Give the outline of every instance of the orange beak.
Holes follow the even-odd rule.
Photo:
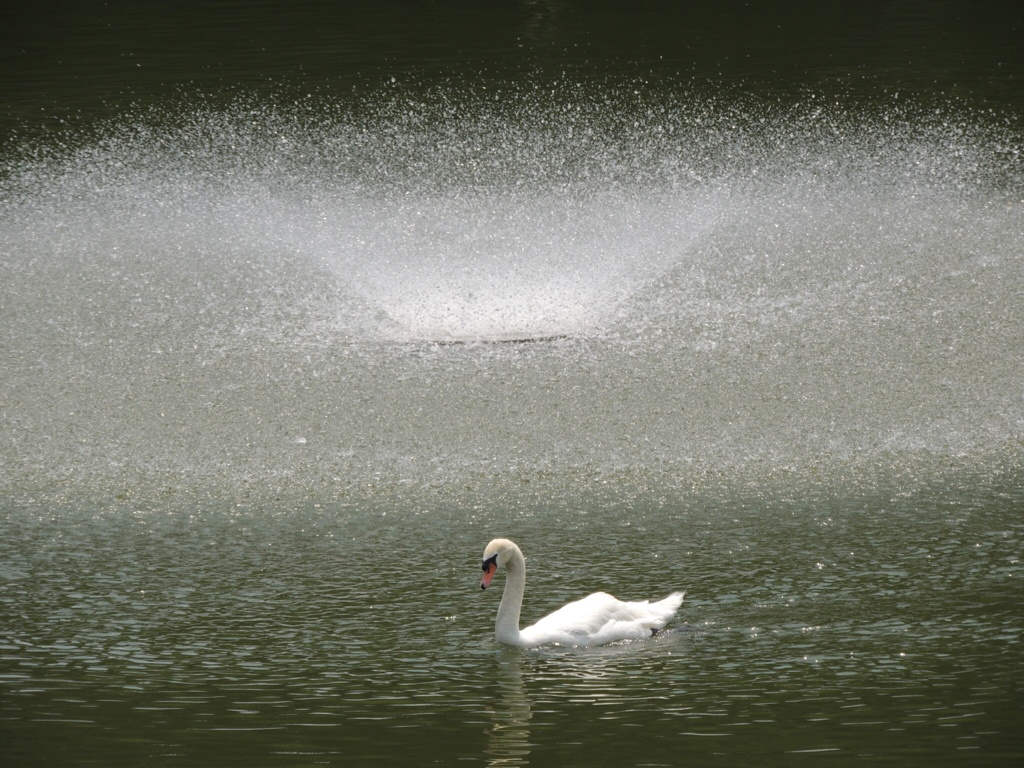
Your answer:
[[[481,589],[486,589],[490,584],[497,569],[497,564],[493,561],[487,561],[483,567],[483,576],[481,582]]]

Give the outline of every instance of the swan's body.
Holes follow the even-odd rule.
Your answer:
[[[484,552],[482,590],[489,585],[498,567],[506,567],[507,577],[495,624],[495,635],[499,642],[525,648],[551,643],[585,646],[596,646],[620,640],[647,638],[661,629],[670,621],[683,601],[683,593],[677,592],[657,602],[642,601],[632,602],[621,601],[608,594],[600,592],[568,604],[543,618],[533,625],[520,630],[519,621],[525,586],[525,559],[518,546],[508,539],[495,539],[489,543]]]

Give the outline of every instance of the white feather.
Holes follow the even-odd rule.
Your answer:
[[[494,539],[484,551],[484,563],[496,556],[496,565],[505,567],[507,572],[506,584],[495,624],[495,635],[500,642],[521,647],[531,647],[552,643],[585,646],[596,646],[620,640],[647,638],[667,624],[681,605],[684,593],[676,592],[657,602],[644,601],[630,602],[619,600],[608,594],[600,592],[568,604],[541,619],[531,626],[520,630],[518,625],[525,585],[525,560],[519,547],[508,539]],[[482,587],[489,585],[491,573],[485,576]]]

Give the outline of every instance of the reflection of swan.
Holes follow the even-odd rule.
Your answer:
[[[481,589],[486,589],[498,568],[503,565],[509,573],[495,623],[495,635],[500,642],[521,647],[532,647],[548,643],[557,643],[587,646],[600,645],[619,640],[649,637],[665,626],[682,603],[683,592],[674,593],[658,602],[623,602],[605,593],[596,593],[567,605],[543,618],[535,624],[520,631],[519,620],[525,585],[525,559],[518,546],[508,539],[495,539],[488,544],[483,556]]]
[[[493,723],[489,733],[489,743],[486,752],[488,760],[487,765],[491,768],[527,765],[531,747],[529,723],[532,717],[531,705],[524,688],[522,670],[523,656],[503,648],[498,658],[498,665],[493,677],[499,687],[498,692],[494,699]]]

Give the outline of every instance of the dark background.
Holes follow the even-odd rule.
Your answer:
[[[878,99],[890,94],[958,102],[1018,115],[1024,104],[1024,4],[904,1],[827,3],[798,0],[791,2],[594,2],[543,0],[513,2],[378,0],[371,2],[206,2],[20,4],[6,11],[0,30],[0,134],[7,143],[15,133],[23,138],[74,121],[89,121],[178,93],[243,88],[250,91],[296,85],[330,95],[377,86],[383,77],[409,84],[448,78],[514,79],[523,76],[626,79],[710,83],[782,96],[804,90]]]

